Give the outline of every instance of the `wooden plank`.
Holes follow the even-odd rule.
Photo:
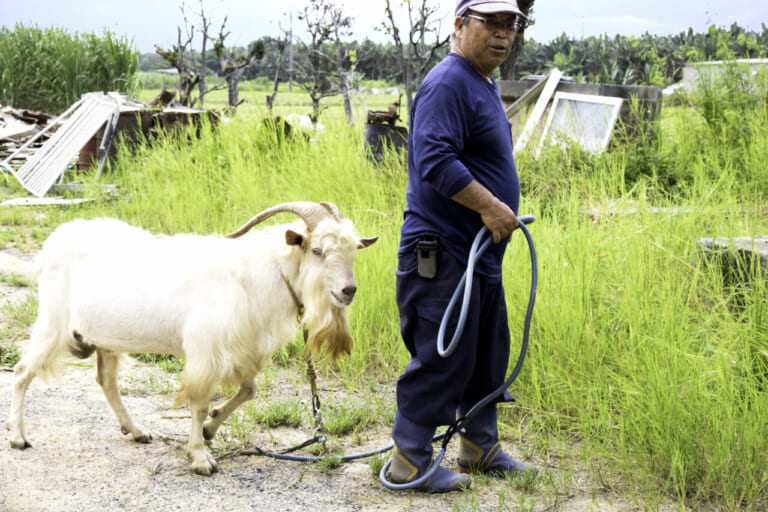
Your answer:
[[[542,90],[546,84],[546,80],[542,79],[529,89],[519,98],[507,107],[505,110],[508,120],[519,114],[522,109],[535,102]]]
[[[559,69],[554,68],[547,79],[543,89],[537,100],[533,110],[530,115],[520,136],[514,146],[515,152],[523,149],[539,124],[548,104],[554,93],[559,83],[563,73]]]

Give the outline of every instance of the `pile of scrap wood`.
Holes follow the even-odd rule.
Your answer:
[[[53,117],[49,114],[22,109],[17,109],[1,103],[0,108],[0,160],[4,160],[25,144],[30,139],[40,131]],[[19,161],[33,153],[49,137],[45,136],[26,152],[19,155]]]
[[[86,93],[61,115],[56,116],[4,106],[0,109],[0,170],[12,174],[29,192],[38,197],[43,197],[64,174],[68,170],[96,167],[96,174],[100,174],[107,158],[115,153],[113,142],[119,132],[123,140],[132,141],[142,136],[148,138],[160,131],[166,132],[182,125],[200,126],[201,119],[204,115],[215,125],[220,118],[214,111],[174,106],[169,102],[170,93],[164,90],[152,104],[146,105],[127,99],[118,93]]]

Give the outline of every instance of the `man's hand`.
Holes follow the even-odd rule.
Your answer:
[[[479,213],[484,224],[492,235],[495,244],[508,237],[519,225],[518,219],[512,210],[504,203],[497,198],[479,182],[473,180],[463,189],[450,198]]]
[[[480,211],[483,222],[492,235],[495,244],[511,235],[514,230],[519,226],[519,222],[515,214],[506,204],[495,198],[489,206]]]

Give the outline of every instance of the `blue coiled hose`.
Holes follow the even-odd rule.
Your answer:
[[[518,218],[520,230],[524,233],[528,244],[532,268],[530,294],[525,318],[522,344],[517,363],[507,380],[494,391],[471,408],[465,416],[461,417],[443,434],[434,437],[433,441],[443,439],[442,445],[430,469],[418,479],[402,484],[397,484],[387,481],[386,474],[393,460],[388,461],[380,471],[380,481],[387,488],[393,490],[405,490],[419,487],[428,481],[437,470],[444,457],[448,443],[453,435],[480,410],[501,396],[517,377],[522,367],[526,355],[533,309],[535,300],[538,276],[535,248],[532,237],[526,225],[534,222],[534,216],[523,216]],[[454,351],[463,331],[469,305],[475,264],[493,240],[489,234],[483,242],[483,237],[489,232],[484,225],[478,232],[470,249],[466,270],[458,284],[443,316],[438,333],[437,350],[441,357],[446,358]],[[448,320],[463,290],[463,299],[458,324],[447,349],[444,345],[445,332]]]

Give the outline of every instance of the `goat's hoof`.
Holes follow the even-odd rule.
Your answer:
[[[190,467],[193,472],[200,475],[209,476],[213,473],[218,471],[217,463],[210,454],[206,453],[204,460],[196,460],[192,462]]]
[[[139,443],[146,444],[151,443],[153,438],[151,434],[144,434],[142,435],[134,436],[133,441]]]
[[[10,440],[10,444],[12,448],[16,449],[23,450],[32,446],[29,442],[27,442],[25,438],[21,437],[20,439],[14,439]]]
[[[217,467],[206,464],[202,464],[196,465],[191,466],[192,471],[197,474],[205,476],[209,476],[217,471]]]
[[[217,417],[220,413],[219,410],[214,408],[209,412],[209,416],[212,418],[213,418]]]
[[[120,430],[123,435],[127,435],[131,434],[134,442],[146,444],[152,442],[152,436],[149,432],[145,433],[141,428],[136,426],[132,429],[121,425]]]

